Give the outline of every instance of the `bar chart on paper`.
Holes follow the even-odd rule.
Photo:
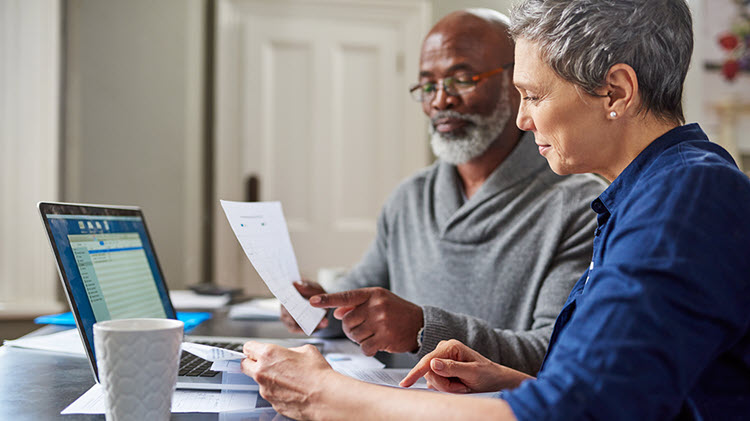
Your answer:
[[[325,314],[325,310],[312,307],[307,300],[300,295],[292,283],[301,279],[299,270],[280,202],[236,202],[221,200],[221,204],[233,231],[248,258],[269,289],[284,306],[307,335],[312,333]]]

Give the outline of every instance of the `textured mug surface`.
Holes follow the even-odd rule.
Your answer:
[[[94,323],[94,341],[99,380],[105,390],[106,408],[106,419],[111,421],[138,420],[168,420],[171,412],[171,403],[176,384],[184,325],[182,321],[167,319],[122,319]]]

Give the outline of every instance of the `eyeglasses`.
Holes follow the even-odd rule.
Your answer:
[[[409,90],[411,97],[418,102],[429,102],[433,100],[441,84],[445,94],[451,96],[460,96],[468,93],[474,90],[477,84],[482,80],[501,73],[515,64],[512,62],[495,69],[472,76],[468,76],[446,77],[441,80],[421,83],[411,86]]]

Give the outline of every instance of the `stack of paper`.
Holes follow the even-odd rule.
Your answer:
[[[14,340],[8,340],[4,341],[4,346],[42,350],[85,357],[86,355],[83,344],[77,329],[69,329],[50,334],[25,337]]]
[[[350,353],[333,352],[324,354],[326,359],[334,370],[340,373],[359,380],[376,384],[398,387],[399,383],[408,373],[410,369],[386,369],[384,364],[373,357],[364,356],[358,349],[358,352]],[[241,361],[245,356],[241,353],[199,344],[183,343],[183,350],[194,354],[202,358],[214,362],[210,370],[234,373],[241,373]],[[422,378],[411,388],[418,388],[423,389],[427,388],[426,381]],[[335,348],[335,345],[330,347]]]
[[[232,319],[266,320],[278,320],[280,317],[280,303],[278,299],[274,298],[270,298],[268,299],[255,299],[242,303],[236,304],[231,306],[227,316]]]
[[[239,391],[214,391],[178,390],[173,394],[172,412],[210,412],[215,413],[238,412],[244,415],[251,415],[260,412],[272,411],[257,392]],[[386,369],[382,363],[374,358],[363,355],[357,346],[348,341],[336,340],[324,340],[323,348],[335,351],[325,354],[327,360],[336,371],[359,380],[376,384],[396,387],[409,371],[408,369]],[[241,372],[241,361],[245,356],[238,352],[201,344],[185,342],[182,346],[183,351],[189,352],[214,363],[211,370],[235,373]],[[101,414],[105,413],[104,390],[97,384],[62,411],[62,414]],[[426,381],[421,379],[412,388],[426,389]]]
[[[170,299],[175,309],[218,309],[223,307],[229,302],[231,297],[227,294],[223,295],[202,295],[190,290],[172,290],[170,293]]]
[[[171,411],[175,413],[215,413],[227,411],[251,411],[256,409],[259,396],[257,392],[237,391],[208,391],[186,390],[176,390],[173,395]],[[105,414],[105,392],[100,384],[96,384],[61,412],[61,414]]]

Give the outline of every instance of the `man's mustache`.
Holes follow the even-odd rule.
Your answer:
[[[435,114],[430,120],[433,127],[439,124],[445,120],[452,119],[458,119],[463,120],[475,125],[479,124],[479,116],[471,114],[464,114],[453,111],[440,111]]]

